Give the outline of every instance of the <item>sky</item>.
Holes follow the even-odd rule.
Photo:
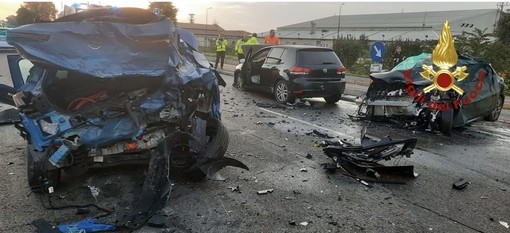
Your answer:
[[[341,5],[341,15],[372,14],[385,13],[436,11],[484,9],[497,9],[497,2],[488,1],[468,2],[462,1],[450,2],[423,2],[411,1],[389,2],[379,1],[375,2],[365,1],[344,1],[342,6],[340,2],[324,1],[319,2],[305,1],[293,2],[281,0],[277,2],[262,0],[256,2],[252,0],[242,1],[208,0],[177,0],[172,2],[178,9],[177,21],[182,22],[188,22],[189,14],[195,14],[195,23],[216,23],[226,30],[244,30],[250,32],[265,32],[278,27],[336,15],[340,14]],[[126,6],[146,8],[149,1],[133,0],[82,0],[63,0],[61,1],[53,1],[59,11],[63,4],[71,5],[76,2],[87,2],[95,4],[115,5],[121,7]],[[23,1],[16,1],[0,0],[0,19],[3,19],[9,15],[13,15]]]

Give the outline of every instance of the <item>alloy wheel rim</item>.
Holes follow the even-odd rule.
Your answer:
[[[279,83],[277,86],[277,91],[276,89],[277,95],[277,97],[279,101],[283,101],[287,99],[288,93],[287,86],[283,83]]]
[[[236,78],[237,80],[237,86],[240,90],[243,86],[243,81],[240,74],[238,74]]]

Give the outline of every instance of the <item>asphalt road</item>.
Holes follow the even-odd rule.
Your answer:
[[[305,103],[290,107],[266,107],[276,104],[270,95],[253,92],[242,92],[230,86],[234,77],[223,75],[228,85],[221,90],[223,121],[229,131],[230,141],[227,155],[248,164],[250,172],[228,167],[220,172],[227,181],[204,181],[195,183],[176,177],[171,178],[174,185],[170,199],[163,211],[168,219],[168,232],[510,232],[499,221],[510,222],[510,185],[509,156],[510,130],[507,123],[500,122],[477,122],[467,127],[455,130],[450,138],[437,133],[400,129],[393,124],[353,121],[347,116],[354,113],[357,107],[354,102],[342,101],[335,105],[328,105],[321,99],[305,99]],[[82,219],[86,216],[76,215],[76,208],[60,210],[46,210],[43,205],[62,206],[66,205],[95,203],[102,206],[114,207],[120,202],[130,202],[139,188],[145,174],[144,167],[119,167],[115,169],[94,170],[82,176],[65,181],[51,197],[29,194],[26,179],[25,143],[13,127],[0,125],[1,144],[0,149],[0,209],[0,232],[34,232],[30,222],[38,218],[44,218],[54,224]],[[327,174],[320,164],[331,162],[314,144],[324,139],[308,134],[314,129],[338,138],[356,141],[362,126],[368,126],[368,133],[379,136],[390,135],[395,138],[418,137],[417,148],[410,158],[391,160],[388,164],[413,165],[420,176],[403,185],[373,183],[370,189],[352,178],[336,174]],[[472,183],[462,190],[454,190],[451,185],[461,177]],[[98,197],[94,200],[87,186],[97,187],[101,190]],[[160,228],[144,227],[134,232],[163,232]],[[256,191],[272,189],[272,193],[258,195]],[[103,222],[112,221],[113,216],[101,218]],[[92,209],[92,217],[101,213]],[[305,157],[309,153],[314,156],[310,159]],[[239,185],[238,191],[231,191]]]

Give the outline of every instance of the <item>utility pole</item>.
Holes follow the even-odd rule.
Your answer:
[[[208,10],[211,9],[212,9],[212,7],[208,7],[206,10],[206,34],[205,38],[206,42],[205,40],[206,45],[204,46],[208,47],[209,43],[208,42]]]
[[[340,22],[341,18],[341,14],[342,6],[346,3],[342,3],[340,4],[339,13],[338,21],[337,30],[337,38],[335,39],[339,39],[340,24],[341,20]]]

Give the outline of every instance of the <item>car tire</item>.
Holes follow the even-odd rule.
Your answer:
[[[496,105],[491,111],[489,115],[486,118],[485,116],[485,120],[495,122],[493,121],[497,121],[501,113],[503,107],[504,101],[503,103],[503,98],[502,96],[498,96],[497,100]]]
[[[289,86],[286,80],[280,80],[275,84],[274,88],[274,92],[275,100],[279,103],[284,104],[288,102],[292,102],[296,99],[295,98],[290,92]]]
[[[209,158],[223,158],[227,150],[229,142],[229,136],[227,130],[219,119],[211,117],[207,119],[206,134],[208,136],[208,140],[204,143],[208,148],[204,157]],[[186,168],[180,167],[173,167],[179,175],[191,181],[196,182],[203,180],[207,175],[197,166],[195,164],[197,161],[190,156],[188,162],[186,162],[190,165]]]
[[[441,116],[439,120],[439,130],[444,134],[448,136],[450,136],[453,128],[453,118],[454,112],[452,108],[450,108],[440,112]]]
[[[333,104],[337,102],[341,99],[341,94],[336,94],[338,95],[332,95],[324,97],[324,100],[329,104]]]
[[[49,157],[48,150],[41,152],[36,152],[33,145],[27,143],[27,176],[28,184],[30,189],[35,192],[39,192],[43,190],[44,186],[57,186],[60,182],[60,169],[52,170],[47,170],[45,165],[46,161]]]
[[[235,72],[234,79],[234,86],[241,91],[245,91],[245,85],[244,80],[241,74],[241,72],[237,72],[236,74]]]

